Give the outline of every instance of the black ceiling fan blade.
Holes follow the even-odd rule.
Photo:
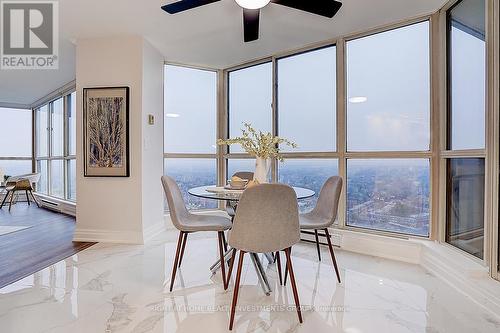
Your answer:
[[[177,13],[198,7],[216,2],[221,1],[219,0],[183,0],[176,2],[162,6],[161,8],[165,11],[171,14],[173,14]]]
[[[243,9],[243,14],[244,36],[244,42],[248,42],[256,40],[259,38],[259,27],[260,9]]]
[[[341,7],[342,3],[338,1],[332,0],[272,0],[272,4],[273,3],[297,9],[311,13],[331,18],[336,14]]]

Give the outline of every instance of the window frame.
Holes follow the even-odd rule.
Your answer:
[[[444,144],[443,149],[445,153],[459,151],[463,153],[471,153],[470,157],[474,157],[474,154],[485,154],[486,151],[487,133],[486,129],[487,125],[487,108],[488,110],[486,95],[485,96],[485,133],[484,148],[468,149],[452,149],[452,107],[453,109],[451,89],[452,83],[452,52],[451,34],[452,30],[451,17],[451,11],[460,4],[464,0],[454,0],[452,4],[447,8],[443,8],[445,25],[445,67],[445,74],[446,96],[445,101],[446,105],[445,120]],[[485,58],[485,78],[487,75],[487,68],[488,64]],[[485,52],[487,49],[487,39],[485,35]],[[488,0],[484,0],[486,7]],[[487,89],[487,85],[485,85],[485,93]],[[484,56],[487,58],[486,51]]]
[[[216,69],[173,62],[165,61],[163,65],[163,85],[165,84],[165,72],[166,66],[174,66],[212,72],[216,73],[216,115],[215,119],[216,135],[215,140],[221,137],[221,112],[220,112],[222,103],[221,102],[222,98],[221,94],[222,90],[221,81],[221,77],[222,71]],[[217,145],[216,153],[171,153],[165,152],[164,141],[163,139],[163,174],[166,174],[165,163],[166,159],[211,159],[215,160],[216,168],[215,172],[217,185],[219,186],[225,182],[221,176],[221,171],[220,173],[221,165],[222,147]],[[200,211],[209,211],[214,209],[209,208],[197,210]],[[223,205],[218,202],[218,208],[222,210]],[[165,127],[163,123],[163,133],[165,133]],[[167,87],[163,86],[163,92]],[[165,211],[167,211],[167,205],[165,205]],[[163,113],[166,112],[164,108]]]
[[[492,175],[498,174],[498,165],[493,173],[491,162],[494,152],[489,148],[498,144],[498,140],[492,146],[488,133],[492,133],[492,126],[499,126],[488,123],[492,112],[492,100],[491,88],[488,83],[490,79],[488,76],[489,68],[494,66],[490,58],[492,50],[490,43],[491,38],[488,34],[488,25],[486,21],[485,56],[486,87],[485,96],[485,147],[481,149],[474,149],[452,150],[451,145],[451,81],[451,33],[450,12],[463,0],[452,0],[439,11],[439,21],[442,31],[440,45],[443,51],[439,56],[439,61],[441,65],[441,75],[443,79],[440,83],[441,92],[439,97],[442,102],[439,112],[441,125],[439,135],[440,140],[439,161],[439,199],[442,204],[439,210],[438,241],[451,250],[466,256],[479,264],[484,265],[489,262],[493,266],[491,259],[496,258],[490,251],[490,240],[493,236],[490,232],[492,223],[490,206],[498,212],[497,204],[498,195],[490,184]],[[447,211],[449,199],[447,191],[448,166],[448,160],[459,158],[484,158],[485,168],[484,222],[484,252],[483,260],[446,242],[448,215]],[[484,0],[486,10],[491,0]],[[494,135],[498,139],[498,132]],[[495,270],[491,269],[492,275]],[[490,14],[485,13],[485,17]]]
[[[345,92],[345,108],[344,112],[345,122],[345,134],[344,141],[346,155],[373,156],[379,155],[383,158],[382,154],[392,155],[391,153],[402,155],[407,155],[410,157],[414,157],[418,156],[427,158],[430,157],[433,150],[433,144],[432,133],[434,120],[432,115],[433,113],[433,92],[432,63],[432,49],[433,35],[432,33],[435,23],[433,18],[431,16],[409,21],[384,29],[380,29],[367,33],[358,34],[345,39],[344,42],[344,74],[343,80]],[[347,76],[347,43],[355,40],[373,36],[419,24],[424,22],[428,22],[428,33],[429,69],[429,113],[428,117],[429,123],[429,150],[381,150],[377,151],[355,150],[349,150],[347,147],[348,132],[347,134],[347,111],[349,103],[347,93],[347,85],[348,81]]]
[[[435,110],[435,106],[433,102],[433,88],[436,84],[432,76],[433,60],[432,48],[433,42],[433,29],[436,24],[434,16],[426,16],[384,28],[376,29],[370,32],[357,34],[343,39],[344,45],[342,56],[343,61],[342,81],[344,90],[342,115],[343,119],[343,136],[342,140],[344,157],[343,161],[343,171],[342,176],[346,181],[343,191],[344,215],[343,228],[353,231],[373,234],[421,239],[432,239],[436,237],[435,226],[438,222],[436,218],[435,200],[437,189],[435,177],[437,160],[435,158],[436,141],[433,137],[433,132],[437,122],[433,115]],[[347,141],[348,137],[347,128],[347,110],[348,106],[347,85],[347,43],[350,41],[379,34],[422,23],[428,21],[429,61],[429,87],[430,91],[429,98],[429,150],[419,151],[420,150],[404,151],[397,150],[381,151],[349,151],[347,147]],[[357,159],[428,159],[429,161],[429,227],[429,236],[424,236],[409,234],[405,234],[389,231],[367,229],[348,225],[347,222],[347,161]]]
[[[279,130],[279,69],[279,60],[302,55],[312,52],[318,51],[332,47],[335,47],[335,67],[336,77],[334,78],[336,90],[334,93],[336,94],[335,105],[335,141],[334,150],[314,151],[290,152],[292,151],[285,152],[282,154],[288,158],[300,158],[300,154],[305,155],[312,154],[314,157],[319,158],[324,155],[331,155],[330,158],[338,158],[339,146],[340,146],[338,141],[340,137],[338,132],[339,126],[339,112],[338,107],[339,102],[338,99],[339,95],[338,93],[339,89],[338,85],[339,81],[339,58],[337,42],[330,43],[321,46],[299,51],[299,52],[274,57],[273,62],[273,129],[275,130],[274,135],[280,135]]]
[[[70,198],[69,164],[71,160],[76,160],[76,154],[72,155],[69,154],[69,122],[68,111],[71,106],[71,94],[76,91],[76,87],[73,85],[62,91],[56,95],[42,102],[32,106],[33,114],[32,118],[33,124],[33,170],[37,171],[38,161],[47,161],[47,193],[38,193],[42,195],[55,198],[61,200],[76,203],[76,198]],[[52,142],[54,140],[52,126],[53,105],[55,101],[62,98],[63,110],[63,145],[62,154],[57,156],[53,155]],[[36,113],[43,106],[47,106],[48,116],[47,123],[49,130],[47,134],[47,156],[38,156],[38,147],[36,146],[37,128]],[[51,183],[52,181],[52,161],[62,161],[63,167],[63,197],[53,195]]]
[[[270,63],[272,72],[272,83],[271,81],[272,88],[271,115],[271,131],[275,136],[277,132],[277,125],[275,111],[276,100],[277,96],[275,87],[276,83],[275,76],[276,78],[276,61],[273,56],[270,58],[266,58],[234,67],[223,71],[225,88],[224,87],[225,113],[225,130],[223,139],[231,136],[230,129],[231,124],[230,121],[230,73],[235,72]],[[245,152],[238,152],[232,153],[229,146],[223,146],[225,155],[239,156],[245,158],[242,156],[249,157]]]

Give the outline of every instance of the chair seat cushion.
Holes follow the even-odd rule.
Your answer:
[[[188,232],[205,231],[222,231],[229,230],[232,226],[231,220],[228,218],[219,216],[196,214],[190,214],[190,216],[182,222],[182,231]]]
[[[330,219],[326,218],[313,214],[309,213],[304,213],[306,214],[300,214],[299,216],[299,220],[300,228],[303,229],[323,229],[331,226],[332,225],[332,221]]]

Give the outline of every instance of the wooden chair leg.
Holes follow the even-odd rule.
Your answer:
[[[40,205],[38,201],[31,190],[29,190],[29,193],[31,194],[33,201],[38,205],[36,206],[40,207]]]
[[[233,248],[231,258],[229,264],[229,269],[226,280],[226,285],[224,286],[224,290],[228,290],[227,289],[229,285],[229,281],[230,281],[233,269],[234,263],[236,259],[236,250],[237,249]]]
[[[186,232],[185,232],[183,237],[181,251],[178,266],[180,269],[184,253],[184,252],[186,246],[188,233]]]
[[[316,244],[318,257],[319,259],[320,262],[321,260],[320,244],[319,241],[318,230],[316,229],[314,230],[315,234]]]
[[[9,203],[9,212],[10,212],[14,196],[15,192],[16,191],[11,191],[11,195]]]
[[[281,262],[279,250],[278,252],[277,250],[275,256],[276,260],[277,264],[276,264],[278,272],[279,282],[280,285],[284,284],[283,283],[282,279]]]
[[[286,267],[287,263],[286,262],[285,266],[285,270],[284,285],[286,286],[288,275],[288,269],[286,269],[287,265]],[[290,251],[291,253],[291,249],[290,247]]]
[[[290,254],[291,252],[291,248],[288,248],[284,250],[287,258],[287,270],[289,271],[292,288],[293,293],[296,307],[297,314],[299,319],[299,322],[302,323],[303,321],[300,307],[300,303],[294,275],[291,258]]]
[[[180,231],[177,244],[176,254],[174,263],[172,271],[170,287],[170,292],[172,291],[175,279],[177,268],[179,260],[181,245],[183,237],[184,232]]]
[[[6,201],[6,199],[7,199],[10,192],[11,191],[6,191],[6,192],[1,204],[0,205],[0,209],[1,209]]]
[[[28,193],[28,190],[25,190],[25,192],[27,200],[29,207],[31,205]]]
[[[235,314],[235,310],[237,302],[241,275],[244,256],[245,252],[244,251],[240,251],[239,259],[236,278],[233,294],[233,296],[231,308],[230,319],[229,330],[232,330],[233,326],[234,318]]]
[[[341,279],[334,252],[329,233],[327,228],[324,229],[327,240],[330,253],[333,263],[337,277],[338,283],[341,283]]]
[[[227,286],[226,279],[226,270],[225,272],[226,263],[224,257],[224,252],[225,254],[224,247],[223,237],[224,232],[219,230],[218,235],[218,243],[219,253],[221,265],[220,264],[224,289],[226,289],[226,284]]]

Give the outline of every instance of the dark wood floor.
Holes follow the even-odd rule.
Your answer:
[[[16,281],[89,247],[96,243],[78,242],[72,242],[75,225],[75,218],[70,216],[56,213],[42,208],[38,208],[34,205],[29,206],[25,202],[13,205],[10,214],[7,207],[0,209],[0,226],[33,226],[27,229],[0,236],[0,288]]]

